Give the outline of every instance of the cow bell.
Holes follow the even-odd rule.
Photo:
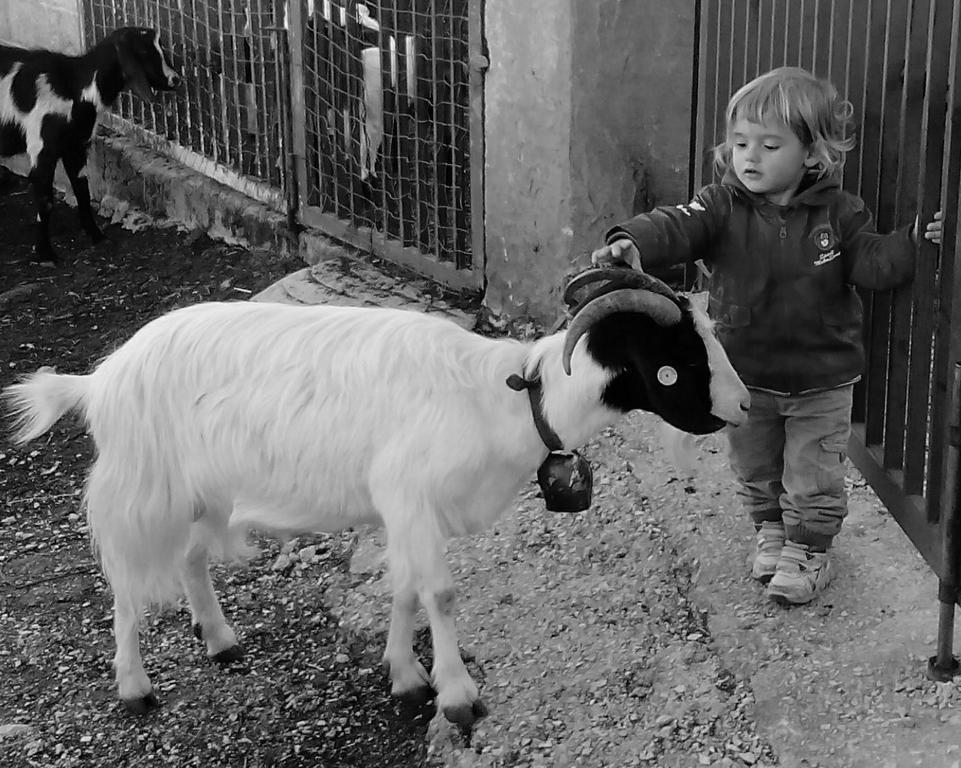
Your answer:
[[[592,500],[592,471],[589,463],[578,452],[552,451],[538,469],[537,478],[544,497],[547,509],[551,511],[573,513],[584,511],[589,508]]]

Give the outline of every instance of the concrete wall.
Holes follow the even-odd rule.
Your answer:
[[[487,303],[495,312],[515,317],[528,315],[543,321],[553,320],[560,311],[559,295],[568,275],[589,263],[588,256],[611,224],[657,204],[687,200],[693,65],[694,0],[661,3],[654,0],[525,0],[522,13],[516,0],[487,0],[485,21],[490,60],[485,89],[486,171]]]
[[[517,0],[487,0],[485,22],[490,61],[485,87],[485,174],[487,303],[495,313],[517,317],[527,314],[544,318],[559,306],[550,300],[550,293],[566,270],[571,251],[573,210],[570,171],[571,121],[571,27],[570,0],[524,0],[524,13],[519,13]]]
[[[77,0],[0,0],[0,44],[9,44],[30,48],[37,47],[50,49],[73,55],[81,51],[80,17]]]

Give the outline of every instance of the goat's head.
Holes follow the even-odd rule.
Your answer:
[[[713,325],[703,310],[686,295],[675,293],[665,284],[649,275],[620,268],[592,269],[573,279],[565,295],[570,303],[577,292],[593,285],[593,291],[581,300],[568,329],[563,356],[564,370],[570,374],[575,349],[582,338],[583,353],[614,374],[602,393],[603,404],[622,411],[641,409],[656,413],[676,428],[695,434],[704,434],[744,422],[750,402],[749,394],[730,363],[713,330]]]
[[[182,82],[181,76],[173,67],[170,56],[161,46],[159,31],[150,28],[138,27],[126,27],[117,30],[111,35],[123,75],[124,84],[145,101],[152,101],[154,90],[167,91],[176,89]]]

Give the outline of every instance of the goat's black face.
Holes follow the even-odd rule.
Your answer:
[[[615,313],[600,321],[591,330],[588,340],[588,353],[602,366],[618,372],[601,397],[606,406],[623,411],[641,409],[656,413],[678,429],[695,434],[704,434],[720,430],[726,422],[712,414],[711,373],[705,341],[695,324],[686,297],[679,298],[684,313],[681,322],[674,326],[661,326],[645,315],[627,312]]]
[[[181,77],[172,64],[169,54],[162,48],[159,33],[155,29],[136,27],[128,27],[117,30],[113,35],[125,82],[137,95],[146,100],[151,100],[154,90],[168,91],[176,89],[181,83]]]

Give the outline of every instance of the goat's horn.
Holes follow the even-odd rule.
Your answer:
[[[674,299],[675,295],[671,288],[661,281],[650,275],[637,270],[620,267],[600,267],[586,270],[572,278],[565,289],[564,296],[565,303],[570,306],[576,302],[575,294],[586,286],[601,281],[606,281],[617,287],[643,289]]]
[[[573,319],[568,329],[563,352],[562,362],[565,373],[571,375],[571,358],[575,345],[582,335],[602,319],[617,312],[638,312],[651,317],[658,325],[667,326],[677,324],[681,319],[681,309],[674,300],[659,293],[644,289],[622,288],[603,295],[586,305]]]

